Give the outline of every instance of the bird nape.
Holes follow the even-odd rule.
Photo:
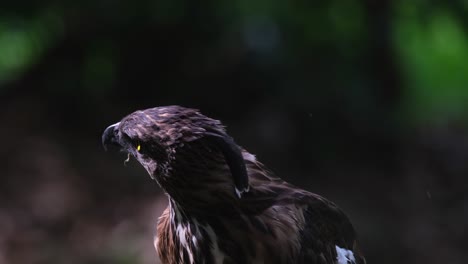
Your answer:
[[[155,245],[161,261],[167,264],[229,263],[328,264],[358,264],[366,263],[357,246],[355,230],[347,217],[335,204],[320,196],[295,187],[272,174],[250,153],[235,143],[227,133],[221,122],[202,115],[198,110],[176,106],[166,106],[137,111],[125,117],[119,122],[108,127],[102,135],[103,146],[114,145],[134,156],[163,189],[169,198],[168,206],[158,221]]]

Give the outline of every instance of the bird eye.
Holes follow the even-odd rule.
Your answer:
[[[141,145],[139,144],[138,144],[136,150],[137,148],[137,150],[139,153],[141,149]]]

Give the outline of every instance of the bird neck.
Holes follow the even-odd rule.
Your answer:
[[[187,214],[184,209],[182,205],[181,207],[175,200],[170,197],[169,198],[169,202],[170,214],[171,222],[175,224],[183,223],[185,222],[189,222],[191,218]]]
[[[165,190],[169,197],[171,206],[175,214],[180,216],[195,215],[201,215],[210,212],[216,213],[221,210],[226,211],[233,211],[238,205],[239,201],[235,193],[235,189],[233,183],[228,180],[223,180],[220,175],[229,174],[229,168],[210,171],[204,171],[204,173],[198,173],[198,170],[191,171],[188,169],[182,174],[172,175],[168,181],[161,185]],[[172,180],[175,182],[170,182]]]
[[[164,173],[158,174],[163,176],[157,178],[160,185],[181,210],[188,211],[204,211],[217,208],[236,203],[238,199],[236,195],[231,173],[222,155],[211,151],[209,158],[193,152],[194,147],[188,150],[179,151],[175,160],[171,165],[171,169]]]

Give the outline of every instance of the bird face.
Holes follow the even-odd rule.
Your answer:
[[[164,160],[166,150],[163,145],[160,144],[158,138],[154,137],[152,141],[145,140],[145,137],[142,137],[140,131],[141,127],[137,127],[137,129],[129,129],[128,125],[124,120],[108,127],[104,132],[102,137],[102,141],[105,149],[110,145],[120,148],[122,152],[127,152],[129,156],[131,155],[136,158],[143,167],[147,170],[152,178],[157,172],[158,164],[162,164]]]
[[[116,146],[135,157],[143,167],[147,170],[151,177],[156,179],[164,189],[166,182],[173,182],[183,176],[176,173],[182,171],[185,176],[189,174],[196,175],[204,164],[217,160],[228,167],[231,173],[230,179],[234,186],[233,190],[239,196],[248,189],[248,176],[240,149],[226,133],[224,128],[220,122],[200,114],[197,110],[176,106],[166,106],[137,111],[125,117],[119,122],[108,127],[103,133],[102,141],[105,148],[110,145]],[[221,160],[216,159],[221,156]]]

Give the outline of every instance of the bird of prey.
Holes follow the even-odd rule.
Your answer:
[[[201,114],[198,110],[177,106],[164,106],[133,112],[105,130],[102,137],[104,147],[115,144],[137,160],[157,182],[167,194],[168,206],[158,220],[155,246],[161,261],[166,264],[208,264],[212,263],[221,264],[272,263],[283,264],[358,264],[366,263],[358,248],[355,231],[347,216],[332,202],[318,195],[298,188],[273,175],[249,152],[236,144],[219,121]]]

